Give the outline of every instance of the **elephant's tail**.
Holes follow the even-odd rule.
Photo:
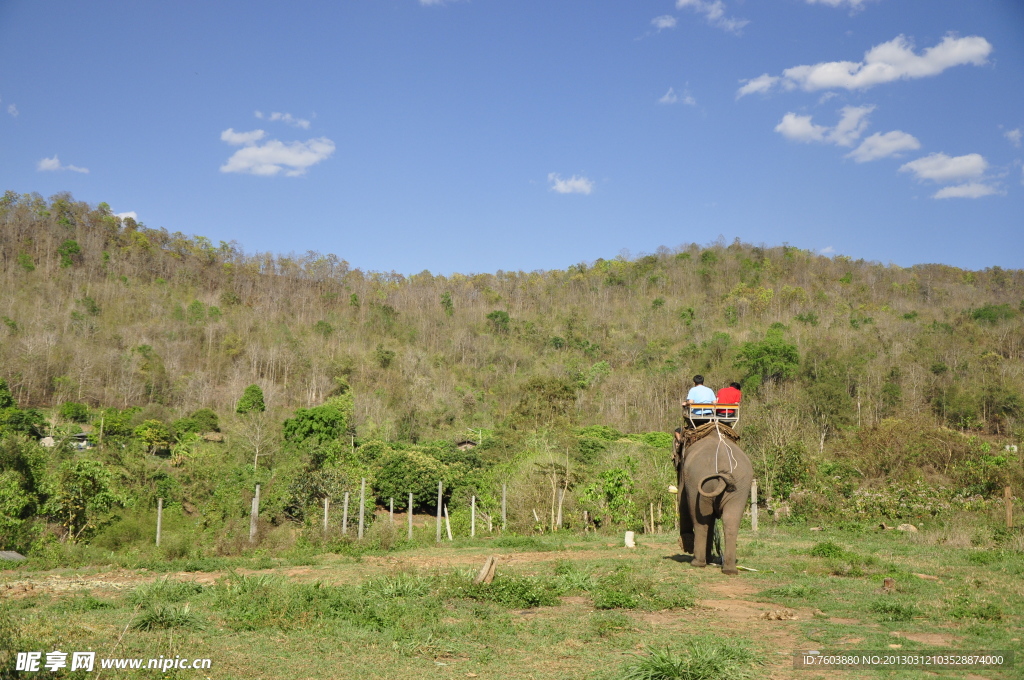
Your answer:
[[[703,497],[708,498],[714,498],[726,491],[734,492],[736,488],[735,479],[731,473],[720,472],[707,476],[701,479],[697,486],[698,493]],[[711,480],[718,480],[713,490],[709,491],[705,491],[705,484]]]

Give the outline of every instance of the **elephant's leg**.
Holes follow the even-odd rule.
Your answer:
[[[705,515],[699,514],[698,505],[698,500],[690,498],[688,503],[693,523],[693,559],[690,566],[699,567],[705,567],[710,556],[709,547],[709,538],[714,535],[709,535],[709,517]],[[698,495],[695,490],[692,490],[690,495],[694,496]]]
[[[692,513],[691,505],[688,501],[687,495],[682,472],[682,466],[680,465],[677,477],[679,529],[680,533],[679,545],[683,552],[692,554],[694,551],[694,539]]]
[[[739,527],[746,502],[746,494],[737,494],[731,496],[725,501],[722,514],[724,541],[724,551],[722,573],[733,575],[738,573],[736,562],[736,552]]]
[[[706,516],[707,522],[707,532],[705,552],[707,556],[707,561],[714,563],[714,557],[715,530],[716,518],[714,514]]]

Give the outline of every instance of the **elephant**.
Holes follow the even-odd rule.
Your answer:
[[[677,461],[680,543],[684,551],[693,554],[692,567],[705,567],[711,554],[716,520],[722,520],[724,531],[724,549],[722,573],[737,575],[736,548],[739,525],[749,497],[753,478],[753,470],[750,460],[737,443],[725,437],[713,433],[676,452],[684,455],[681,465]]]

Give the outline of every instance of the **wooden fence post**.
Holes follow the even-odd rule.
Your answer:
[[[502,532],[505,532],[507,525],[507,484],[503,483],[502,486]]]
[[[162,522],[162,518],[163,498],[158,498],[157,518],[156,531],[156,538],[155,543],[158,548],[161,542]]]
[[[1004,489],[1004,495],[1005,513],[1006,529],[1013,529],[1013,501],[1012,490],[1010,486],[1006,486]]]
[[[444,514],[448,540],[453,542],[453,537],[451,528],[449,514],[446,504],[444,507]]]
[[[758,511],[757,500],[758,496],[757,489],[757,484],[756,480],[752,480],[751,491],[751,528],[753,532],[758,532]]]
[[[412,492],[409,492],[408,497],[407,516],[408,514],[408,540],[411,541],[413,540],[413,503],[414,497]]]
[[[436,524],[436,542],[441,543],[442,527],[442,516],[443,508],[442,504],[443,482],[439,481],[438,488],[437,513]]]
[[[347,535],[348,523],[349,497],[349,492],[345,491],[343,499],[343,514],[342,531],[342,535]]]
[[[475,537],[476,513],[476,501],[475,496],[471,496],[471,537]]]
[[[394,521],[394,499],[395,498],[391,497],[389,503],[389,512],[390,520],[393,525]]]
[[[365,500],[366,479],[362,478],[361,482],[359,515],[358,532],[358,539],[362,539],[364,535],[364,522]]]
[[[257,530],[257,522],[259,510],[260,494],[260,484],[257,483],[255,489],[255,494],[252,503],[250,522],[250,531],[249,542],[251,543],[255,542]]]
[[[330,501],[329,497],[324,497],[323,524],[323,532],[326,536],[328,529],[329,505]]]

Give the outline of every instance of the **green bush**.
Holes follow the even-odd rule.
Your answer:
[[[589,438],[607,441],[616,441],[624,437],[623,433],[611,427],[602,425],[594,425],[580,428],[576,432],[577,436],[585,438]]]
[[[1008,304],[1002,304],[998,305],[988,304],[979,308],[971,310],[970,317],[974,320],[982,323],[995,324],[1001,321],[1011,319],[1016,315],[1016,311]]]
[[[76,423],[83,423],[87,422],[89,414],[89,407],[85,404],[74,402],[63,402],[58,409],[58,415],[61,419]]]
[[[446,466],[431,456],[416,450],[391,451],[381,460],[375,470],[376,477],[374,488],[379,503],[387,503],[389,498],[394,498],[396,511],[406,509],[408,493],[414,493],[414,508],[426,510],[436,510],[437,502],[437,486],[446,474]]]

